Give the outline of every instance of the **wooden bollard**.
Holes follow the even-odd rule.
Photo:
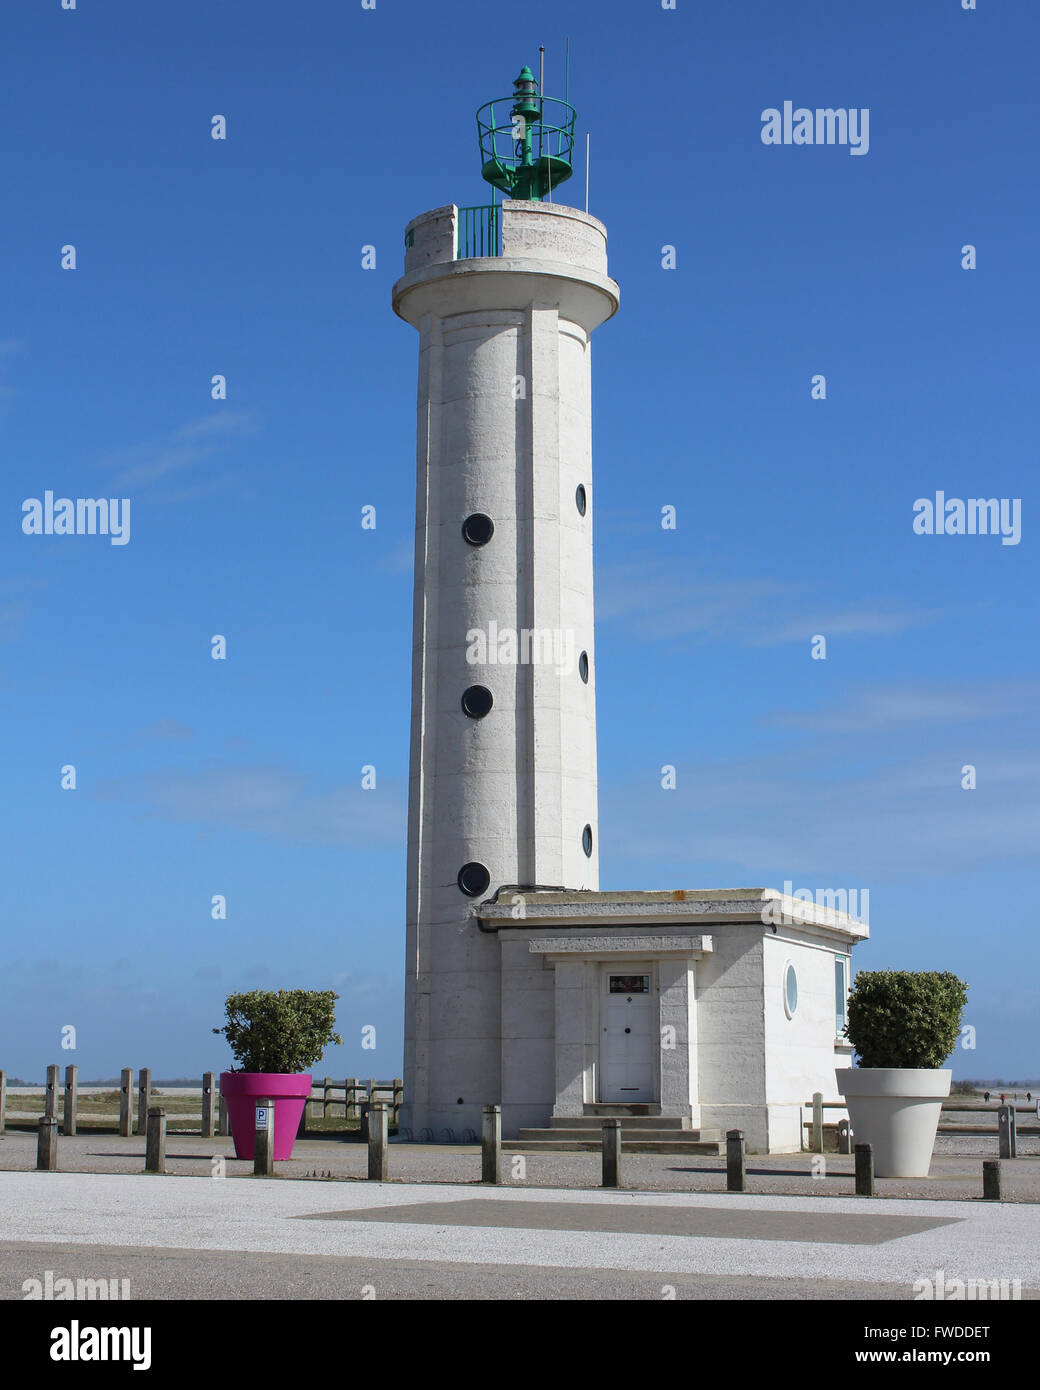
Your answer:
[[[78,1067],[74,1065],[67,1065],[65,1073],[65,1081],[62,1132],[64,1136],[75,1136],[77,1132],[77,1101]]]
[[[57,1064],[47,1066],[44,1113],[45,1117],[52,1118],[57,1117],[57,1096],[59,1084],[59,1068]]]
[[[823,1153],[823,1095],[820,1091],[813,1094],[812,1124],[810,1136],[810,1148],[812,1152]]]
[[[838,1122],[837,1132],[838,1142],[838,1152],[841,1154],[851,1154],[852,1150],[852,1140],[853,1138],[849,1119],[843,1119]]]
[[[120,1094],[119,1133],[123,1137],[129,1137],[133,1131],[133,1069],[125,1068],[121,1071]]]
[[[486,1105],[483,1109],[482,1138],[482,1174],[481,1181],[486,1184],[498,1184],[500,1180],[501,1150],[502,1139],[501,1132],[501,1105]]]
[[[727,1170],[727,1192],[746,1192],[746,1160],[744,1131],[737,1129],[727,1131],[726,1146]]]
[[[347,1077],[345,1084],[346,1088],[345,1093],[345,1098],[347,1102],[346,1113],[347,1118],[358,1118],[359,1111],[356,1093],[357,1089],[357,1077]]]
[[[270,1098],[260,1098],[255,1103],[254,1176],[274,1176],[274,1132],[275,1118],[273,1102]]]
[[[37,1170],[46,1171],[56,1171],[58,1167],[58,1128],[56,1116],[43,1116],[39,1121],[37,1160]]]
[[[160,1107],[150,1107],[147,1112],[146,1135],[146,1157],[145,1166],[146,1172],[162,1174],[166,1172],[165,1158],[166,1154],[166,1110]]]
[[[0,1071],[0,1135],[4,1134],[6,1123],[6,1071]]]
[[[369,1181],[386,1182],[388,1177],[388,1110],[381,1102],[369,1105],[368,1116],[368,1177]]]
[[[213,1072],[204,1072],[202,1079],[202,1105],[201,1138],[212,1138],[214,1134],[214,1089],[215,1077]]]
[[[619,1188],[621,1184],[621,1120],[617,1118],[607,1118],[602,1121],[602,1165],[601,1186],[605,1188]]]
[[[1013,1104],[1004,1104],[999,1107],[998,1114],[998,1150],[1000,1159],[1008,1159],[1017,1157],[1017,1132],[1015,1108]]]
[[[142,1068],[139,1073],[138,1088],[138,1105],[136,1133],[143,1136],[146,1132],[148,1111],[151,1105],[151,1068]]]
[[[1003,1201],[1002,1188],[1002,1168],[1000,1160],[984,1160],[982,1165],[983,1171],[983,1200],[998,1201]]]
[[[875,1197],[875,1187],[874,1162],[872,1147],[869,1143],[855,1144],[855,1193],[859,1196]]]
[[[230,1132],[228,1115],[226,1101],[224,1095],[221,1093],[218,1098],[218,1134],[226,1138]]]

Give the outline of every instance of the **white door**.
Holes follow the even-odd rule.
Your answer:
[[[652,1100],[652,1079],[653,1002],[650,969],[637,967],[632,974],[605,970],[601,1025],[600,1102],[648,1102]]]

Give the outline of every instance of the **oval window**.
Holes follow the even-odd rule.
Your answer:
[[[584,485],[579,484],[576,490],[575,497],[577,509],[580,515],[585,516],[587,507],[587,497]]]
[[[785,1011],[788,1018],[792,1017],[797,1009],[798,997],[798,990],[797,977],[794,966],[790,961],[785,968],[783,990]]]
[[[587,824],[582,833],[582,847],[586,857],[591,857],[593,845],[593,834],[591,825]]]
[[[589,677],[589,662],[587,653],[583,651],[579,656],[578,665],[578,672],[582,681],[587,684]]]

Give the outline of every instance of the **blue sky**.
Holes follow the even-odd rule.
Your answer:
[[[84,1077],[148,1064],[160,1076],[228,1066],[219,1025],[225,993],[242,988],[336,988],[343,1039],[316,1071],[386,1076],[401,1072],[416,334],[390,311],[406,221],[431,206],[485,203],[472,116],[547,45],[546,92],[562,95],[564,38],[571,38],[571,99],[592,142],[590,210],[605,221],[622,310],[594,340],[594,426],[601,887],[867,887],[873,940],[855,953],[857,968],[951,969],[966,979],[977,1048],[954,1055],[955,1074],[1036,1077],[1038,793],[1035,508],[1038,296],[1035,71],[1040,12],[1031,0],[844,3],[538,3],[512,7],[402,0],[176,4],[49,0],[4,15],[0,107],[7,138],[0,311],[2,831],[0,1068],[38,1078],[49,1061],[77,1061]],[[131,538],[22,535],[22,500],[54,494],[131,498]],[[762,110],[804,106],[870,109],[870,151],[762,144]],[[1021,498],[1021,539],[913,533],[913,502],[942,490],[949,498]],[[584,203],[584,159],[559,200]],[[212,634],[227,636],[228,660],[210,660]],[[227,895],[227,921],[209,917],[214,893]],[[227,375],[227,400],[209,398],[214,373]],[[60,1052],[66,1024],[77,1028],[77,1053]],[[977,270],[961,269],[961,246],[977,246]],[[227,141],[209,138],[216,113],[227,117]],[[813,635],[827,636],[827,660],[810,658]],[[677,767],[677,790],[661,789],[662,765]],[[815,373],[826,375],[827,400],[810,399]],[[377,507],[376,530],[361,530],[362,506]],[[77,790],[60,789],[65,764],[76,765]],[[359,1047],[366,1024],[376,1025],[376,1052]],[[677,508],[676,530],[660,528],[661,507]],[[61,270],[60,247],[72,244],[77,269]]]

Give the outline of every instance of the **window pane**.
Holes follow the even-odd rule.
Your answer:
[[[786,1011],[789,1017],[793,1016],[797,1008],[798,996],[797,977],[793,964],[789,963],[786,967],[784,983]]]
[[[845,1023],[845,1003],[846,999],[845,978],[845,960],[839,956],[835,961],[835,1000],[836,1034],[841,1036]]]
[[[649,993],[649,975],[630,975],[622,976],[610,975],[609,980],[609,994],[618,994]]]

